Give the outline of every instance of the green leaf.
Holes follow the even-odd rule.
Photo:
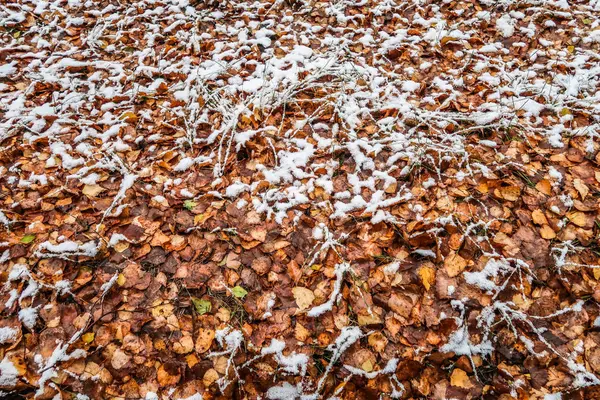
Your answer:
[[[36,235],[31,234],[27,234],[29,235],[25,235],[21,240],[21,243],[28,244],[32,242],[36,237]]]
[[[244,288],[238,285],[233,288],[232,287],[232,292],[235,297],[240,298],[244,298],[248,293]]]
[[[187,200],[185,201],[184,202],[184,208],[186,208],[188,210],[192,210],[197,204],[197,203],[191,200]]]
[[[211,301],[197,298],[193,297],[195,298],[192,298],[192,302],[198,314],[201,315],[205,314],[211,311],[212,307]]]

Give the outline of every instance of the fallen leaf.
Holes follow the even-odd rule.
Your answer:
[[[548,225],[543,225],[540,229],[540,234],[542,238],[547,239],[554,239],[556,236],[556,234],[552,228]]]
[[[181,376],[175,368],[166,368],[166,364],[162,364],[159,368],[157,372],[157,379],[160,386],[171,386],[176,384],[180,381]]]
[[[195,297],[191,299],[196,311],[199,315],[203,315],[211,311],[212,305],[210,301],[208,300],[196,298]]]
[[[84,185],[83,190],[82,188],[82,193],[88,197],[94,198],[98,196],[98,194],[99,194],[105,190],[103,187],[93,184],[95,185]]]
[[[191,211],[195,206],[196,208],[197,203],[192,200],[185,200],[183,205],[185,209],[186,209]]]
[[[23,236],[21,240],[20,241],[21,243],[28,244],[34,241],[36,237],[36,235],[30,234],[27,235]]]
[[[231,291],[234,296],[238,298],[244,298],[248,293],[244,288],[238,285],[231,289]]]
[[[450,379],[451,385],[454,386],[469,389],[474,386],[470,380],[467,374],[463,369],[455,368],[452,373]]]
[[[583,227],[586,225],[586,217],[585,213],[578,211],[574,211],[567,213],[567,218],[573,223],[578,226]]]
[[[291,289],[297,305],[298,305],[299,311],[307,310],[312,304],[315,298],[314,293],[310,289],[303,287],[295,287]]]
[[[111,363],[112,367],[118,370],[119,369],[123,368],[124,366],[128,364],[132,357],[120,349],[116,349],[112,356]]]
[[[198,334],[195,341],[195,351],[201,354],[209,350],[211,346],[215,336],[215,330],[206,328],[201,328],[198,330]]]
[[[455,253],[451,253],[444,261],[444,266],[449,277],[453,277],[457,276],[465,269],[468,264],[467,260]]]
[[[211,368],[205,372],[203,379],[203,384],[207,387],[208,387],[213,384],[213,383],[219,379],[219,375],[217,371],[216,370]]]
[[[83,334],[81,338],[84,343],[88,344],[92,342],[94,340],[95,334],[94,332],[88,332],[84,334]]]
[[[549,224],[545,215],[542,210],[537,209],[532,212],[532,218],[534,223],[538,225],[539,225]]]
[[[589,192],[589,188],[585,185],[581,179],[574,179],[573,183],[575,188],[576,188],[580,195],[583,201]]]
[[[509,201],[514,201],[518,200],[520,196],[521,190],[518,186],[504,186],[506,187],[502,187],[495,190],[495,195]]]
[[[424,265],[419,269],[418,273],[423,285],[427,291],[429,290],[432,285],[435,281],[435,270],[432,266]]]
[[[551,196],[552,194],[552,185],[550,181],[545,179],[541,179],[536,185],[535,188],[542,193],[546,195]]]

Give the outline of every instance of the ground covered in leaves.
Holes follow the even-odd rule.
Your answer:
[[[0,3],[0,396],[51,399],[440,399],[591,399],[600,397],[600,219],[600,1],[559,0],[349,0],[165,1],[20,0]]]

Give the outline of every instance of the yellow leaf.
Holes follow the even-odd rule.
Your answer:
[[[435,270],[433,267],[424,265],[419,269],[418,273],[426,290],[429,290],[431,286],[435,281]]]
[[[574,224],[578,226],[583,227],[586,225],[586,216],[583,212],[577,211],[572,211],[574,212],[570,212],[567,214],[567,218]]]
[[[205,221],[211,217],[211,214],[209,213],[200,213],[202,214],[195,215],[194,218],[194,225],[200,225],[204,223]]]
[[[82,335],[82,341],[87,344],[91,343],[94,340],[95,334],[94,332],[89,332]]]
[[[118,276],[117,280],[117,284],[120,286],[123,286],[125,284],[126,280],[125,275],[121,273]]]
[[[468,389],[472,387],[473,387],[473,384],[470,380],[466,372],[461,369],[457,368],[455,368],[452,373],[450,380],[452,386],[464,388]]]
[[[126,111],[128,112],[124,112],[119,118],[121,120],[127,122],[133,122],[137,121],[138,117],[137,116],[134,112],[130,111]]]
[[[543,225],[540,229],[540,234],[542,238],[547,239],[554,239],[556,236],[556,234],[552,228],[548,225]]]
[[[486,182],[483,182],[477,186],[476,190],[483,194],[484,194],[488,193],[489,189],[489,188]]]
[[[540,225],[548,224],[548,223],[547,219],[542,210],[537,209],[532,212],[532,217],[533,221],[535,224]]]
[[[366,373],[373,371],[373,366],[371,360],[367,359],[361,366],[361,370],[362,368]]]

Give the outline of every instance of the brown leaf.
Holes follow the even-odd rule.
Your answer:
[[[457,276],[465,269],[468,264],[467,260],[455,253],[451,253],[444,261],[444,266],[449,277],[453,277]]]
[[[542,193],[548,196],[552,196],[552,186],[551,182],[545,179],[541,179],[536,185],[535,188]]]
[[[112,367],[118,370],[123,368],[128,364],[132,357],[120,349],[116,349],[112,356],[111,363]]]
[[[209,350],[211,346],[215,336],[215,330],[211,329],[200,328],[196,337],[195,350],[196,352],[201,354]]]
[[[581,179],[574,179],[573,183],[575,188],[576,188],[580,195],[582,200],[586,200],[585,199],[589,192],[589,188],[585,185]]]
[[[210,387],[213,383],[219,379],[219,375],[217,371],[216,370],[211,368],[212,369],[207,370],[205,374],[204,373],[203,382],[206,387]]]
[[[98,196],[98,194],[99,194],[105,190],[104,188],[98,185],[84,185],[83,190],[82,188],[82,193],[88,197],[94,198]]]
[[[570,221],[576,225],[581,227],[585,227],[586,225],[586,217],[585,213],[578,211],[575,211],[567,213],[567,217]]]
[[[263,275],[270,271],[271,267],[271,260],[269,257],[263,256],[264,257],[259,257],[253,260],[251,266],[252,269],[259,275]]]
[[[497,189],[494,192],[495,195],[509,201],[515,201],[519,199],[521,193],[521,189],[517,186],[505,186]]]
[[[160,366],[157,372],[157,377],[158,383],[162,386],[170,386],[174,385],[178,383],[181,377],[176,367],[165,363]]]

